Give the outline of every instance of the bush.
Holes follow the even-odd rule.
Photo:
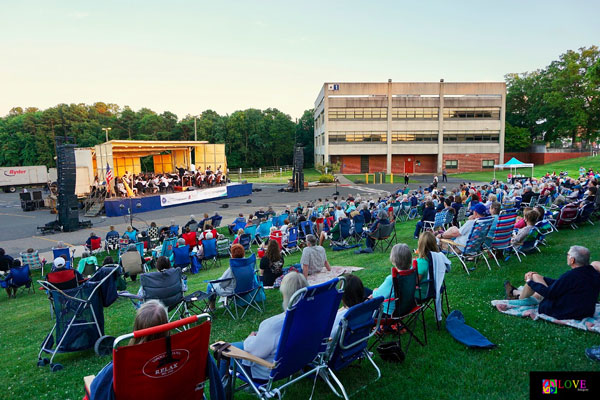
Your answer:
[[[322,174],[319,178],[319,182],[322,183],[333,183],[335,179],[333,175],[329,174]]]

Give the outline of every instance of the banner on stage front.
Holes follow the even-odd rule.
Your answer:
[[[220,186],[218,187],[210,188],[201,190],[197,190],[160,195],[161,206],[164,207],[198,201],[218,198],[227,196],[227,186]]]

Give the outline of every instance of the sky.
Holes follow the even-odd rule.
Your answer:
[[[323,82],[333,82],[436,81],[502,81],[506,73],[530,71],[544,67],[568,50],[600,43],[600,1],[513,0],[493,1],[326,1],[260,1],[185,1],[181,0],[109,1],[1,0],[0,10],[0,115],[6,115],[14,106],[46,108],[61,103],[92,103],[100,101],[138,109],[146,107],[158,112],[172,111],[180,118],[210,109],[224,115],[245,108],[276,108],[296,118],[312,107]]]

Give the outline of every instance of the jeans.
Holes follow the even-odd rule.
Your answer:
[[[414,231],[414,236],[417,237],[419,236],[422,229],[423,229],[424,225],[423,221],[418,221],[416,225],[415,232]]]

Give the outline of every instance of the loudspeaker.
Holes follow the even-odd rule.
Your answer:
[[[28,201],[32,200],[32,196],[30,192],[26,192],[28,193],[20,193],[19,196],[21,201]]]
[[[304,152],[302,146],[296,146],[294,151],[293,170],[293,190],[296,192],[304,190],[304,176],[303,172]]]
[[[57,207],[59,220],[60,225],[63,227],[63,231],[74,231],[79,229],[79,203],[75,193],[76,175],[75,152],[74,154],[75,145],[71,144],[63,144],[57,147],[57,162],[58,184],[58,203]]]

